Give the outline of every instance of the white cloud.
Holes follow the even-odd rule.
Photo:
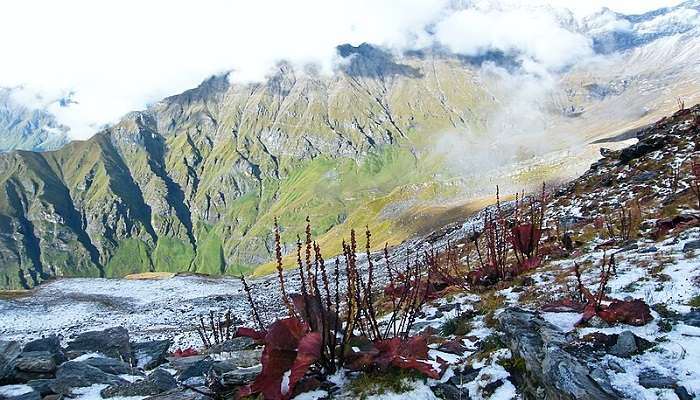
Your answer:
[[[560,69],[592,53],[590,41],[584,36],[566,29],[557,21],[552,13],[539,9],[517,10],[488,10],[466,9],[454,13],[440,22],[436,28],[436,39],[454,52],[475,56],[487,51],[499,50],[507,53],[519,55],[527,62],[533,62],[548,69]]]
[[[233,80],[260,80],[278,60],[285,59],[297,64],[318,63],[324,71],[331,71],[335,56],[335,46],[344,43],[358,44],[368,42],[397,49],[423,47],[433,40],[425,28],[436,27],[439,39],[455,50],[470,53],[483,48],[503,48],[524,54],[529,64],[537,68],[558,68],[590,50],[582,37],[558,26],[556,21],[536,10],[519,13],[501,7],[501,11],[454,12],[454,2],[447,0],[363,0],[346,1],[316,0],[279,1],[267,0],[246,1],[202,0],[197,2],[173,0],[71,1],[25,0],[0,2],[0,35],[3,39],[3,60],[0,64],[0,86],[24,88],[18,97],[26,104],[46,107],[55,114],[60,122],[71,127],[71,135],[76,138],[89,137],[103,124],[113,122],[128,111],[143,108],[149,103],[195,86],[209,75],[234,69]],[[572,7],[576,16],[591,13],[606,4],[638,9],[641,2],[651,8],[676,1],[596,1],[584,7],[576,0],[529,0],[524,3]],[[70,93],[76,103],[64,108],[53,101]],[[496,24],[503,17],[507,23]],[[501,0],[506,5],[514,0]]]

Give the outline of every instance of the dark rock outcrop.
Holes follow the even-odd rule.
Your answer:
[[[504,340],[516,357],[523,358],[526,370],[524,378],[527,387],[521,388],[534,397],[555,400],[609,400],[621,398],[607,382],[605,372],[599,368],[592,367],[568,352],[564,348],[568,342],[564,333],[534,313],[517,308],[507,309],[498,317],[500,328],[504,335]]]
[[[128,331],[122,327],[115,327],[100,331],[91,331],[80,334],[72,341],[68,343],[67,350],[71,356],[76,356],[87,353],[100,353],[110,357],[129,362],[132,357]]]
[[[133,375],[136,374],[135,370],[128,364],[116,359],[104,357],[97,357],[93,358],[89,358],[83,362],[93,367],[97,368],[106,373],[114,375],[129,374]]]
[[[110,374],[104,372],[98,368],[94,367],[82,362],[68,361],[60,366],[56,373],[56,379],[50,386],[55,393],[64,394],[70,394],[73,388],[80,387],[85,387],[97,384],[121,385],[129,382],[117,376]]]
[[[153,369],[166,362],[166,358],[169,349],[172,344],[172,340],[158,340],[133,344],[132,347],[137,367],[147,370]]]
[[[0,384],[8,383],[10,375],[14,372],[13,362],[18,357],[21,352],[21,347],[18,341],[4,341],[0,340]]]
[[[177,382],[173,376],[163,369],[156,369],[149,375],[147,379],[120,385],[111,386],[101,391],[102,397],[108,398],[112,397],[147,396],[155,395],[169,391],[177,387]]]

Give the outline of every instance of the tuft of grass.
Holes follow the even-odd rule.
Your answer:
[[[700,308],[700,295],[697,295],[689,301],[688,305],[692,307],[699,308]]]
[[[356,399],[366,399],[373,396],[380,396],[389,393],[401,394],[410,391],[412,387],[409,382],[418,379],[423,379],[420,374],[414,371],[404,369],[392,368],[386,371],[380,371],[365,373],[361,374],[349,384],[350,391]]]
[[[472,325],[470,321],[463,315],[446,320],[439,328],[439,331],[442,336],[449,336],[453,335],[462,336],[467,335],[472,329]]]

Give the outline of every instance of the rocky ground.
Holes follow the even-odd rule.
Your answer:
[[[487,287],[453,288],[424,307],[412,330],[430,335],[430,360],[446,360],[448,367],[439,380],[401,375],[388,379],[370,379],[344,369],[297,398],[448,399],[690,399],[700,397],[700,210],[691,187],[693,176],[689,162],[700,157],[700,106],[673,115],[638,133],[638,143],[621,151],[602,151],[603,158],[580,178],[552,192],[545,218],[547,231],[542,244],[543,263],[537,268]],[[194,330],[198,315],[229,309],[250,326],[249,310],[239,281],[198,276],[180,276],[161,281],[63,280],[39,287],[30,297],[0,300],[0,376],[0,398],[16,399],[98,398],[207,399],[205,381],[213,378],[231,387],[250,381],[260,369],[260,349],[247,339],[237,338],[205,351]],[[578,269],[582,285],[596,294],[600,286],[601,265],[613,255],[616,266],[603,290],[606,303],[637,299],[650,306],[650,319],[633,324],[609,323],[597,317],[582,323],[583,311],[570,302],[576,295]],[[457,248],[468,248],[470,234],[480,229],[483,211],[466,221],[402,245],[393,251],[395,259],[428,248],[443,248],[449,241]],[[264,318],[270,322],[281,310],[275,277],[252,282],[255,299],[268,311]],[[381,256],[376,255],[379,287],[386,282]],[[289,273],[289,291],[296,291],[295,273]],[[174,352],[195,346],[200,354]],[[109,329],[100,333],[84,332]]]

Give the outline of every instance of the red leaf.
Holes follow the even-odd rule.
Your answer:
[[[392,365],[402,369],[412,369],[417,371],[432,379],[439,379],[443,372],[444,374],[445,367],[444,363],[440,363],[440,371],[436,370],[433,365],[427,361],[422,360],[418,360],[414,358],[408,358],[398,357],[393,360]]]
[[[630,301],[614,300],[607,306],[603,306],[597,310],[594,302],[589,301],[585,308],[581,320],[576,324],[578,325],[586,323],[592,318],[597,315],[606,322],[610,324],[623,323],[636,326],[642,326],[649,322],[653,319],[648,305],[641,300],[634,299]]]
[[[322,340],[321,333],[317,332],[311,332],[307,334],[300,340],[299,345],[294,363],[291,369],[291,373],[289,377],[289,387],[285,395],[289,396],[291,394],[296,383],[304,377],[310,366],[320,358]]]
[[[184,357],[188,357],[198,355],[198,351],[191,347],[190,347],[183,350],[178,348],[172,355],[179,358]]]
[[[613,300],[610,305],[603,310],[599,311],[598,314],[602,319],[611,324],[619,322],[631,325],[638,326],[644,325],[653,319],[651,315],[649,306],[641,300],[636,299],[629,301]]]
[[[511,233],[511,242],[518,251],[528,256],[531,256],[540,240],[541,235],[541,231],[529,223],[525,223],[512,228]]]
[[[438,379],[445,369],[444,362],[439,363],[441,370],[439,371],[434,368],[434,363],[428,361],[428,353],[427,338],[424,336],[416,336],[403,340],[399,338],[395,338],[384,340],[379,340],[373,343],[364,338],[355,342],[355,350],[360,350],[352,353],[356,358],[349,369],[360,370],[364,370],[373,369],[384,370],[392,366],[403,369],[413,369],[425,375],[434,379]],[[362,344],[364,350],[357,346]]]
[[[344,356],[345,360],[345,366],[349,369],[358,371],[361,370],[366,370],[372,366],[375,358],[379,353],[379,351],[375,345],[370,340],[363,336],[356,336],[348,339],[348,347],[346,348]]]
[[[442,343],[438,349],[438,350],[443,352],[458,355],[463,355],[467,349],[462,343],[461,341],[457,340],[452,340]]]
[[[241,389],[238,394],[238,398],[260,393],[268,400],[286,399],[290,397],[296,384],[306,373],[310,365],[317,361],[321,352],[321,335],[316,332],[308,332],[307,325],[295,318],[285,318],[272,324],[264,339],[265,345],[262,356],[262,370],[254,382],[250,385]]]
[[[248,337],[258,342],[262,341],[266,337],[266,332],[256,330],[251,328],[242,327],[237,328],[235,336],[238,337]]]

